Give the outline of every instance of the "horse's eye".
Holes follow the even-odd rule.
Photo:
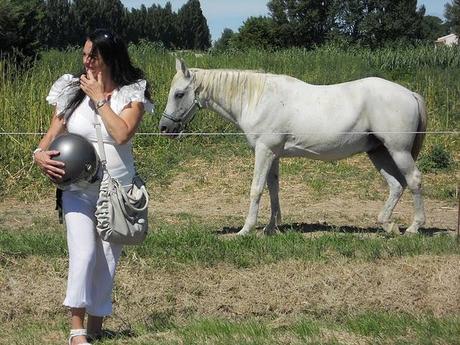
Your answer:
[[[175,98],[180,99],[184,97],[185,93],[183,92],[178,92],[175,94]]]

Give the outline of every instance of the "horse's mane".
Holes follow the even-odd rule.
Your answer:
[[[236,70],[216,69],[212,70],[202,69],[191,69],[192,73],[195,75],[197,87],[201,88],[204,93],[210,98],[215,100],[219,99],[232,107],[235,111],[237,106],[241,110],[245,107],[253,108],[257,106],[264,90],[267,74],[260,71],[242,70]]]

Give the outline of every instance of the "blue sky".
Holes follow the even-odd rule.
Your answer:
[[[225,28],[229,28],[237,32],[239,28],[248,17],[253,16],[267,15],[268,13],[266,5],[269,0],[201,0],[201,6],[209,26],[213,40],[218,39]],[[449,0],[418,0],[418,5],[425,5],[428,15],[434,15],[443,18],[444,6]],[[137,8],[144,4],[147,8],[153,4],[158,4],[162,6],[166,4],[167,0],[121,0],[125,7],[130,8]],[[175,12],[188,0],[169,0]]]

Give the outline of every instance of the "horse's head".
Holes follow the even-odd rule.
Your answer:
[[[160,133],[170,133],[171,137],[175,137],[181,133],[192,119],[197,111],[201,106],[197,98],[196,93],[195,79],[193,74],[186,66],[182,60],[176,59],[176,68],[177,72],[172,81],[167,104],[159,125]]]

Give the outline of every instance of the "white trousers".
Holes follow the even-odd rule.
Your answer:
[[[116,266],[122,251],[122,245],[109,243],[101,240],[96,231],[94,214],[99,193],[92,191],[85,192],[75,191],[63,191],[62,205],[66,226],[69,257],[69,266],[67,290],[64,305],[73,308],[86,308],[87,313],[94,316],[106,316],[112,314],[112,292]]]

